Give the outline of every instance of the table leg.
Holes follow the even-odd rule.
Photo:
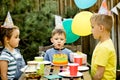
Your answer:
[[[84,80],[84,78],[85,77],[81,76],[81,79]]]
[[[53,69],[53,65],[51,65],[50,74],[48,75],[52,75]]]
[[[62,72],[63,66],[60,66],[60,72]],[[62,80],[62,78],[59,78],[59,80]]]
[[[51,65],[50,74],[48,75],[52,75],[53,69],[53,65]],[[50,80],[49,78],[48,80]]]
[[[70,78],[70,80],[73,80],[73,78]]]

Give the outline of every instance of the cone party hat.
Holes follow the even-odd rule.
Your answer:
[[[102,14],[111,15],[110,11],[108,9],[106,0],[103,0],[100,8],[98,12],[98,14]]]
[[[12,28],[14,25],[9,11],[8,10],[7,16],[3,25],[3,27],[8,28]]]

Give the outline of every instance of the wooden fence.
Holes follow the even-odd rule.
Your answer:
[[[120,9],[118,9],[118,11],[119,15],[117,15],[113,14],[114,18],[114,26],[111,33],[112,33],[111,36],[114,43],[117,55],[118,63],[120,66],[120,58],[119,60],[120,56],[120,36],[119,38],[120,34]],[[81,37],[78,42],[80,42],[82,46],[82,50],[84,53],[88,53],[91,54],[97,42],[95,42],[97,41],[93,39],[92,35],[88,35],[90,36]],[[67,11],[66,7],[75,8],[77,8],[78,10],[78,12],[83,11],[84,11],[84,10],[78,9],[76,6],[74,2],[74,0],[52,0],[57,2],[58,10],[57,8],[58,12],[58,15],[62,15],[61,16],[67,12]],[[89,11],[92,12],[98,12],[99,7],[100,8],[102,1],[103,0],[97,0],[97,3],[91,7],[87,9],[84,9]],[[34,6],[33,10],[35,11],[39,11],[40,7],[40,4],[49,0],[32,0],[34,4]],[[119,0],[106,0],[108,5],[109,10],[111,9],[120,2]],[[11,8],[11,10],[13,6],[14,8],[14,1],[16,0],[10,0]],[[73,11],[68,11],[71,12]]]
[[[120,36],[119,38],[120,34],[120,9],[118,9],[118,11],[119,15],[113,14],[114,18],[114,25],[111,32],[111,37],[114,43],[117,55],[117,62],[120,66]],[[78,42],[80,42],[82,46],[82,52],[86,53],[91,55],[95,46],[97,43],[98,42],[94,39],[93,39],[92,35],[88,35],[90,36],[81,37]],[[67,12],[66,6],[67,7],[74,8],[77,8],[74,2],[74,0],[52,0],[57,2],[58,10],[58,15],[62,15],[61,16]],[[98,12],[99,9],[103,0],[97,0],[96,4],[91,7],[87,9],[84,9],[91,12]],[[107,1],[108,9],[110,10],[116,5],[120,2],[119,0],[105,0]],[[47,1],[48,0],[38,0],[39,2],[39,3]],[[83,11],[85,10],[78,9],[78,12]]]
[[[117,61],[119,62],[117,62],[120,66],[120,36],[119,38],[120,34],[120,9],[118,9],[118,11],[119,15],[113,14],[114,18],[114,24],[113,28],[111,32],[112,33],[111,36],[114,43],[117,55]],[[82,52],[83,51],[85,53],[90,53],[91,54],[97,42],[95,41],[91,35],[83,37],[81,37]],[[75,2],[74,4],[74,0],[55,0],[59,3],[58,7],[59,5],[58,9],[59,7],[59,15],[61,15],[65,13],[66,12],[65,7],[68,6],[72,7],[76,7]],[[97,0],[97,3],[93,6],[88,9],[87,10],[91,12],[98,12],[99,9],[101,5],[102,1],[103,0]],[[108,9],[110,10],[116,5],[120,2],[119,0],[105,0],[107,1]],[[83,10],[78,10],[81,11],[85,11]]]

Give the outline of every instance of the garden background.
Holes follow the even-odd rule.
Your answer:
[[[43,46],[43,47],[51,45],[50,39],[51,33],[55,26],[55,15],[58,15],[62,17],[63,18],[72,18],[78,13],[82,11],[98,12],[102,2],[102,0],[97,0],[97,1],[92,7],[85,9],[80,9],[75,5],[74,0],[0,0],[0,25],[2,25],[3,24],[6,17],[8,10],[11,14],[11,16],[15,25],[17,25],[20,29],[21,32],[20,37],[20,43],[19,47],[26,61],[35,59],[34,58],[34,56],[38,56],[40,54],[39,47],[39,46]],[[72,49],[71,46],[74,46],[74,48],[77,48],[72,50],[76,51],[80,48],[79,50],[88,55],[88,57],[89,63],[91,58],[92,52],[97,42],[97,41],[93,39],[92,35],[87,35],[89,36],[82,36],[76,41],[72,43],[67,43],[66,46]],[[113,13],[114,19],[114,27],[111,32],[112,33],[111,36],[114,43],[117,55],[117,64],[120,65],[120,25],[120,10],[118,7],[117,9],[118,13],[117,15]],[[111,9],[115,7],[119,2],[119,0],[107,0],[108,9],[110,10]],[[79,46],[81,47],[77,47],[78,46]]]

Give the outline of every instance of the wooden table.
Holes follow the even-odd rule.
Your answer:
[[[18,80],[51,80],[44,77],[48,75],[58,75],[58,73],[66,70],[67,65],[61,66],[47,65],[45,65],[44,74],[45,75],[40,76],[36,75],[36,78],[32,78],[28,77],[29,74],[24,73],[20,79]],[[91,80],[91,75],[90,77],[89,71],[83,71],[82,74],[83,72],[83,76],[78,78],[66,78],[64,77],[56,79],[51,79],[54,80]],[[35,72],[34,74],[36,74]]]

